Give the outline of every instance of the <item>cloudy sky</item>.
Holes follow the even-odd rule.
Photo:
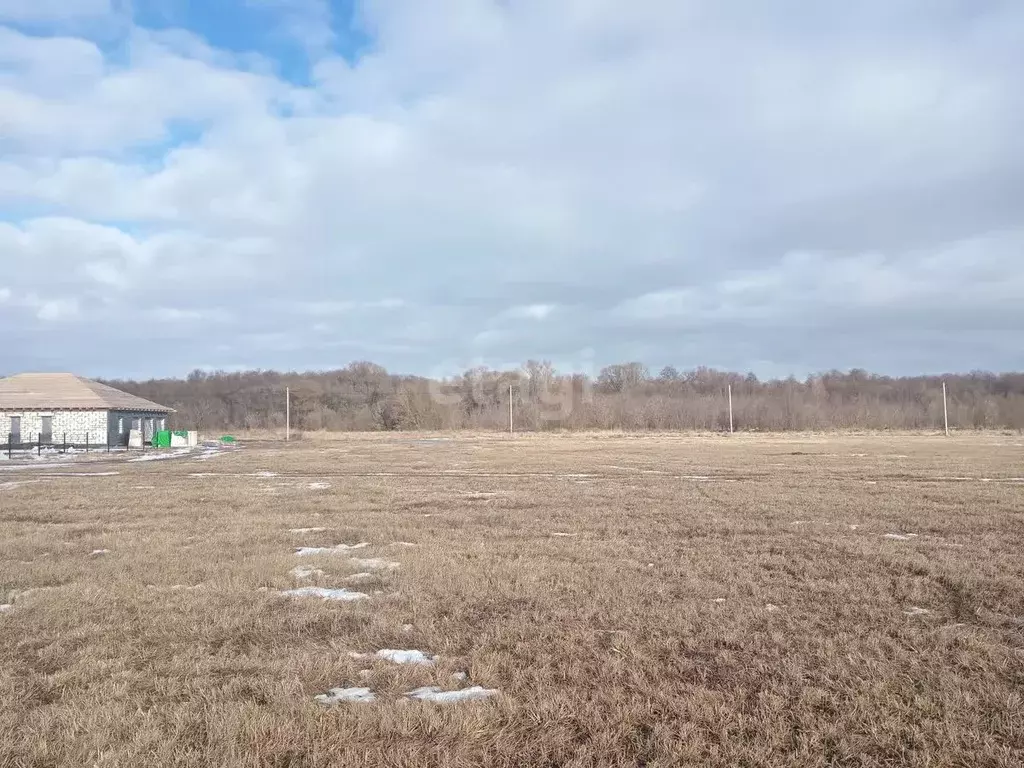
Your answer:
[[[709,365],[774,376],[856,366],[887,373],[1024,368],[1024,4],[1016,0],[774,0],[63,0],[0,0],[0,371],[69,370],[97,376],[183,375],[193,368],[331,368],[367,358],[398,372],[439,373],[478,364],[505,367],[536,357],[579,371],[629,359],[682,368]]]

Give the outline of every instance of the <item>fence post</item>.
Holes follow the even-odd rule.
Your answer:
[[[42,435],[40,432],[37,436],[37,455],[41,457],[41,443],[42,445],[41,439]]]
[[[8,458],[11,460],[13,451],[13,433],[9,433],[8,438]]]
[[[89,440],[89,433],[86,433],[85,438],[85,450],[88,454],[90,445]]]
[[[67,436],[66,432],[64,433],[63,434],[63,451],[66,455],[68,446],[67,445]]]

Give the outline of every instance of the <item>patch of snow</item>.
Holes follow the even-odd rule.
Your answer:
[[[415,547],[419,545],[411,542],[402,541],[397,542],[393,542],[392,546],[409,547]]]
[[[354,545],[350,545],[340,544],[333,547],[299,547],[296,551],[296,556],[332,555],[343,554],[347,552],[364,548],[369,546],[369,543],[362,542]]]
[[[373,574],[368,572],[360,572],[348,576],[346,580],[352,582],[359,582],[368,580],[374,578]]]
[[[346,702],[369,703],[375,701],[375,694],[368,688],[352,687],[354,688],[336,688],[332,689],[326,694],[318,695],[314,697],[314,701],[321,705],[328,706]]]
[[[405,650],[383,649],[376,652],[376,658],[402,665],[408,664],[427,665],[434,664],[437,658],[418,650]]]
[[[133,490],[156,490],[156,486],[146,485],[142,485],[138,486],[133,486]]]
[[[106,554],[107,554],[111,551],[108,549],[96,549],[91,552],[91,555],[94,556]]]
[[[260,471],[252,474],[251,476],[256,477],[266,477],[268,478],[273,477],[277,477],[279,473],[267,471]]]
[[[297,528],[289,529],[288,532],[294,534],[301,534],[321,532],[328,530],[324,527],[309,527],[307,528]]]
[[[720,604],[726,602],[726,600],[727,599],[719,597],[721,598],[716,598],[712,601]]]
[[[403,631],[408,632],[412,631],[414,627],[412,624],[405,624],[401,627]]]
[[[461,690],[447,692],[436,686],[426,686],[404,694],[410,699],[440,703],[455,703],[486,699],[499,694],[498,690],[487,689],[477,686]]]
[[[918,534],[903,534],[887,533],[882,537],[893,540],[904,541],[908,541],[914,538],[918,537]]]
[[[115,472],[71,472],[45,473],[43,477],[104,477],[119,476],[119,472],[113,471]]]
[[[0,604],[0,612],[5,612],[9,611],[13,608],[13,604]]]
[[[456,672],[451,675],[451,678],[457,681],[466,681],[468,678],[468,674],[465,672]]]
[[[190,453],[190,449],[181,449],[168,453],[153,453],[134,458],[128,460],[129,463],[140,462],[145,462],[170,459],[176,458]]]
[[[558,532],[552,532],[550,535],[554,537],[575,537],[579,535],[576,533]]]
[[[344,588],[335,589],[331,589],[320,587],[303,587],[295,589],[282,591],[280,594],[291,597],[317,597],[324,600],[335,601],[354,601],[364,599],[368,599],[369,596],[364,593],[354,592]]]
[[[773,604],[769,603],[765,605],[765,607],[768,612],[774,612],[780,609],[779,608],[779,607]]]
[[[909,616],[916,616],[929,614],[931,612],[927,609],[922,608],[914,606],[910,610],[903,612]]]
[[[291,575],[297,579],[304,579],[311,578],[315,576],[323,576],[324,572],[320,569],[313,568],[308,566],[297,566],[290,571]]]
[[[854,531],[858,530],[859,526],[860,525],[852,524],[850,525],[849,526],[850,530]]]
[[[328,483],[324,482],[316,482],[308,484],[309,489],[314,490],[325,490],[330,488],[332,486]]]
[[[400,567],[400,563],[376,558],[363,559],[353,558],[352,562],[358,566],[372,570],[391,569],[396,569]]]

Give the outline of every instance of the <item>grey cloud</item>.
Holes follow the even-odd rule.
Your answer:
[[[21,298],[2,305],[1,340],[26,365],[36,357],[33,338],[52,344],[52,356],[100,374],[128,374],[117,348],[157,338],[164,348],[158,360],[135,363],[143,373],[180,373],[193,364],[328,367],[366,356],[398,370],[422,371],[481,360],[646,361],[652,366],[714,364],[773,373],[859,365],[887,370],[1022,367],[1013,334],[1023,332],[1024,165],[1018,149],[1024,123],[1024,95],[1016,81],[1024,66],[1024,7],[1011,2],[719,3],[456,3],[439,10],[411,0],[364,2],[360,16],[376,41],[356,65],[328,55],[315,62],[313,88],[297,88],[193,42],[136,30],[137,66],[102,72],[90,43],[14,36],[0,95],[19,115],[7,137],[17,146],[0,167],[0,199],[10,210],[51,209],[57,218],[14,217],[0,232],[8,263],[0,284]],[[56,330],[60,312],[40,312],[41,302],[79,302],[78,323]],[[190,146],[172,148],[174,122],[184,120],[204,131]],[[310,2],[304,18],[322,21],[320,4]]]

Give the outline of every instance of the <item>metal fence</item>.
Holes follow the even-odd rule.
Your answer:
[[[122,450],[135,450],[146,451],[148,447],[143,439],[141,448],[130,448],[127,433],[116,440],[111,440],[107,432],[102,433],[57,433],[48,435],[42,434],[29,435],[10,433],[6,436],[6,442],[0,444],[0,454],[4,454],[11,458],[16,454],[33,453],[40,455],[53,452],[62,453]]]

